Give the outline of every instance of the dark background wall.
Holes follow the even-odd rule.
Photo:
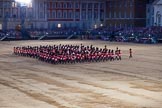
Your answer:
[[[106,25],[109,26],[113,26],[136,27],[145,27],[146,25],[146,4],[155,1],[153,0],[108,0],[106,3]]]

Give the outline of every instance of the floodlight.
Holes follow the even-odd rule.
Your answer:
[[[2,30],[2,24],[0,24],[0,30]]]
[[[94,28],[97,29],[97,25],[95,23]]]
[[[15,2],[18,2],[22,4],[27,4],[31,3],[31,0],[15,0]]]
[[[61,24],[57,24],[59,25],[56,27],[61,28]]]

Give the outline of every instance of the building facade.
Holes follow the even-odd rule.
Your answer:
[[[15,29],[16,26],[21,24],[23,21],[26,29],[54,29],[58,27],[64,28],[71,27],[75,27],[89,29],[99,26],[104,24],[105,18],[105,1],[103,0],[52,0],[32,0],[32,3],[25,5],[27,4],[21,4],[14,1],[16,0],[0,0],[0,14],[0,24],[2,27],[2,29]]]
[[[146,11],[146,26],[149,27],[154,25],[154,8],[152,4],[151,2],[151,4],[147,4]]]
[[[146,26],[146,8],[147,0],[107,0],[106,5],[106,14],[107,12],[106,18],[106,22],[107,26],[124,27],[141,27]]]
[[[154,9],[153,2],[156,0],[148,0],[148,2],[146,8],[146,25],[147,27],[154,26]]]
[[[154,25],[157,26],[162,26],[162,0],[155,0],[154,4],[153,2],[154,12]]]
[[[2,29],[6,30],[11,29],[15,29],[16,26],[21,24],[22,18],[23,17],[25,17],[25,24],[27,28],[31,25],[30,24],[33,20],[33,12],[32,3],[31,3],[26,6],[24,5],[25,6],[20,6],[23,4],[17,3],[13,0],[0,0],[0,24],[2,27]]]

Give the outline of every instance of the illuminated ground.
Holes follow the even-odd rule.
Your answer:
[[[140,107],[147,108],[145,107],[154,108],[160,108],[162,105],[162,45],[145,45],[141,44],[121,43],[114,43],[99,41],[60,41],[26,41],[4,42],[0,42],[0,108],[142,108]],[[122,50],[123,56],[123,60],[121,61],[107,62],[93,63],[59,65],[55,65],[44,63],[40,61],[34,59],[21,57],[16,56],[12,54],[12,46],[31,45],[61,44],[81,44],[88,45],[92,44],[95,46],[104,47],[105,44],[110,48],[114,49],[118,46]],[[133,49],[134,55],[133,59],[128,59],[128,51],[129,47]]]

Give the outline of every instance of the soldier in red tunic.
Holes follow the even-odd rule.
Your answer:
[[[129,54],[129,58],[132,58],[132,49],[130,47],[129,51],[130,55]]]

